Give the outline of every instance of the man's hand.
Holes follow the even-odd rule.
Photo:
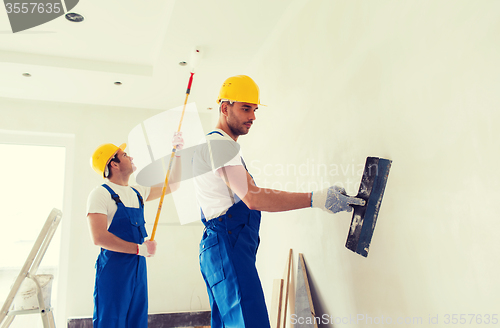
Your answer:
[[[151,257],[155,255],[157,243],[156,241],[147,240],[142,244],[138,245],[137,255],[143,256],[146,257]]]
[[[184,145],[184,141],[182,137],[182,132],[175,132],[172,141],[172,145],[177,151],[182,150]]]
[[[337,186],[332,186],[324,190],[318,191],[312,193],[312,207],[317,207],[329,212],[336,213],[343,211],[352,212],[352,205],[364,206],[366,202],[362,199],[353,197],[347,195],[345,189]]]

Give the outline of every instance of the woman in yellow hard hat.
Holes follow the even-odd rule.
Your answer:
[[[148,301],[147,292],[147,275],[145,258],[155,255],[156,249],[156,241],[144,240],[148,236],[145,228],[144,211],[144,200],[148,201],[161,197],[162,187],[128,186],[129,176],[136,170],[132,157],[125,152],[126,144],[122,144],[118,147],[112,144],[105,144],[98,147],[94,152],[91,158],[91,166],[101,177],[106,178],[106,182],[92,191],[89,196],[87,206],[87,216],[91,234],[95,245],[100,246],[101,250],[96,263],[96,277],[94,293],[94,328],[122,328],[126,327],[147,328]],[[182,149],[183,141],[181,133],[175,133],[173,142],[173,146],[178,150]],[[180,159],[176,156],[172,172],[174,176],[180,176],[180,170],[176,170],[176,162]],[[170,186],[166,192],[171,192]]]

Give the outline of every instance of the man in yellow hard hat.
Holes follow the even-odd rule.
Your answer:
[[[142,328],[147,328],[148,307],[146,258],[154,255],[156,251],[156,241],[144,240],[147,236],[144,217],[144,200],[148,201],[159,198],[162,192],[162,187],[129,186],[129,177],[136,169],[133,162],[133,158],[125,152],[126,143],[118,147],[112,144],[105,144],[98,147],[94,152],[91,159],[91,165],[96,172],[107,180],[103,185],[96,188],[89,194],[87,206],[87,216],[91,234],[94,244],[102,248],[96,263],[96,277],[94,293],[94,328],[123,328],[127,327]],[[172,171],[172,181],[179,181],[180,170],[175,168],[180,166],[180,158],[176,156]],[[172,145],[178,150],[182,149],[183,141],[181,133],[175,133]],[[170,193],[175,185],[170,183],[165,193]]]
[[[197,149],[193,162],[195,187],[197,199],[202,211],[202,221],[206,227],[200,245],[200,268],[207,287],[211,308],[212,328],[232,327],[263,328],[270,327],[263,291],[255,264],[259,238],[261,211],[278,212],[310,207],[317,207],[332,213],[352,210],[351,205],[362,205],[363,200],[345,195],[344,189],[334,186],[316,193],[309,192],[295,193],[256,187],[252,177],[247,170],[237,142],[239,136],[246,135],[250,130],[256,118],[255,114],[260,104],[259,87],[249,76],[239,75],[228,78],[222,85],[217,102],[220,106],[219,119],[214,130],[206,136],[207,143]]]

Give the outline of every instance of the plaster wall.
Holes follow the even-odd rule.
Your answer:
[[[325,314],[337,320],[352,317],[363,319],[349,322],[349,327],[366,327],[374,318],[409,319],[407,326],[434,326],[429,320],[439,315],[439,324],[445,323],[445,314],[495,314],[500,286],[496,278],[500,271],[496,255],[500,248],[496,232],[500,226],[498,219],[499,174],[496,168],[500,136],[496,126],[499,122],[500,48],[498,41],[500,3],[493,1],[295,1],[281,20],[283,28],[270,36],[260,61],[254,63],[252,75],[261,88],[261,101],[268,106],[260,108],[250,134],[239,139],[257,184],[292,191],[307,191],[325,188],[331,184],[342,184],[350,194],[356,194],[366,156],[377,156],[394,160],[368,258],[354,254],[344,247],[351,217],[348,213],[331,215],[314,208],[284,213],[264,213],[258,264],[269,303],[273,279],[282,277],[288,250],[292,247],[296,266],[298,253],[304,254],[318,314]],[[323,326],[343,326],[328,319]]]

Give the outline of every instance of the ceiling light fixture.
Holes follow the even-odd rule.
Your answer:
[[[178,63],[180,64],[178,65],[182,66],[186,66],[187,64],[187,62],[183,61]]]
[[[31,77],[31,74],[29,73],[23,73],[22,75],[25,77]]]
[[[65,16],[68,21],[75,22],[82,22],[84,19],[85,18],[81,15],[76,13],[67,13]]]
[[[118,82],[114,82],[115,85],[122,85],[122,82],[116,81]]]

